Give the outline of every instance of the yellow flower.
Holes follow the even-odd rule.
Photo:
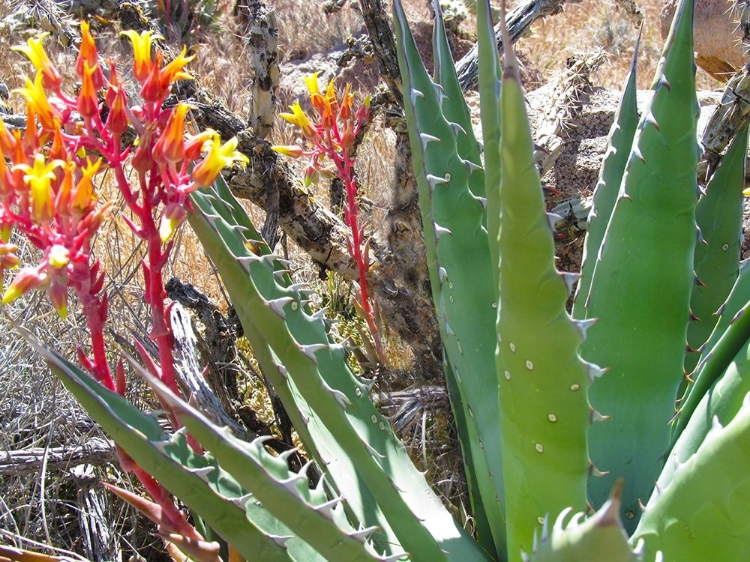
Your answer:
[[[204,147],[208,146],[209,152],[205,158],[199,163],[195,167],[193,171],[193,178],[194,182],[197,186],[204,187],[211,185],[217,178],[222,169],[236,161],[246,165],[250,161],[245,155],[237,151],[237,141],[236,136],[222,145],[220,143],[220,137],[218,133],[214,132],[211,140],[206,141]]]
[[[49,33],[45,33],[36,38],[29,38],[26,46],[17,46],[12,48],[13,50],[24,53],[37,70],[41,71],[43,78],[43,83],[45,87],[55,91],[58,90],[62,82],[62,78],[57,70],[52,64],[43,47],[42,40]]]
[[[45,267],[40,266],[35,268],[25,268],[18,272],[14,278],[11,284],[5,292],[0,303],[6,305],[12,302],[30,290],[36,288],[46,288],[49,282],[49,277]]]
[[[319,89],[318,76],[318,72],[311,75],[304,76],[303,79],[308,89],[311,99],[315,95],[320,93]]]
[[[54,195],[51,181],[56,177],[54,171],[57,167],[63,166],[65,163],[59,160],[54,160],[47,165],[43,154],[37,153],[33,165],[21,164],[16,167],[25,172],[24,181],[30,188],[31,210],[31,218],[38,224],[51,220],[54,216]]]
[[[26,87],[14,90],[13,93],[18,93],[24,96],[30,109],[37,115],[43,128],[49,130],[53,130],[59,127],[60,119],[59,114],[52,107],[42,85],[43,76],[41,72],[37,72],[34,83],[28,78],[25,79]]]
[[[48,256],[48,263],[54,268],[59,270],[65,268],[70,261],[70,251],[62,245],[56,244],[50,248]]]
[[[100,157],[95,163],[88,162],[82,170],[82,177],[75,188],[72,201],[72,207],[83,212],[91,206],[97,199],[93,182],[93,178],[98,172],[102,162]]]
[[[168,85],[179,79],[183,79],[192,80],[193,78],[189,73],[183,70],[184,67],[195,58],[196,55],[186,56],[186,47],[183,46],[183,48],[179,56],[174,59],[163,68],[161,72],[161,78],[162,84]]]
[[[299,102],[295,102],[290,108],[293,113],[282,113],[278,115],[288,122],[301,128],[304,135],[308,137],[314,136],[314,131],[309,120],[309,119],[300,106]]]
[[[133,45],[134,57],[134,75],[138,81],[144,81],[150,74],[153,63],[151,55],[152,42],[156,39],[164,39],[160,34],[152,35],[152,31],[145,31],[140,34],[133,30],[128,30],[120,33],[129,37]]]
[[[280,154],[293,158],[297,158],[303,155],[303,151],[302,148],[296,145],[286,146],[281,145],[271,146],[272,150]]]
[[[165,209],[160,221],[159,233],[161,242],[165,244],[171,240],[179,227],[184,221],[187,215],[187,212],[184,205],[176,203],[170,203]]]

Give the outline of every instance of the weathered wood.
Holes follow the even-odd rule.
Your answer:
[[[75,446],[63,446],[46,449],[42,447],[12,451],[6,451],[0,452],[0,475],[17,475],[40,470],[46,453],[47,456],[46,465],[48,471],[64,470],[77,465],[88,464],[100,466],[109,463],[116,463],[117,461],[114,445],[111,441],[98,437],[94,437],[87,440],[84,444]]]
[[[251,435],[234,419],[229,414],[227,408],[219,399],[213,389],[209,386],[204,378],[197,349],[197,340],[193,331],[190,317],[183,307],[178,303],[174,303],[170,308],[169,314],[174,343],[175,369],[179,386],[189,403],[199,410],[216,424],[220,426],[228,426],[237,437],[248,441],[256,436]]]
[[[279,84],[280,74],[278,60],[278,32],[275,12],[266,8],[265,3],[259,0],[243,0],[235,2],[234,15],[240,19],[244,25],[244,38],[248,48],[248,58],[254,71],[250,84],[250,98],[248,112],[248,123],[259,137],[267,138],[273,128],[277,101],[276,94]]]
[[[510,13],[507,19],[508,30],[513,44],[524,34],[537,19],[557,14],[563,11],[563,6],[566,2],[573,3],[578,3],[582,0],[528,0],[516,8]],[[475,88],[477,83],[478,63],[478,47],[476,43],[470,50],[456,65],[457,72],[461,86],[464,91]],[[504,53],[504,48],[501,36],[501,23],[494,26],[496,43],[500,54]]]
[[[89,464],[82,464],[73,468],[70,473],[77,486],[77,500],[81,509],[77,510],[79,526],[86,556],[90,560],[103,560],[118,562],[122,560],[122,551],[111,524],[111,516],[107,511],[103,495],[109,493],[99,485],[99,480],[96,475],[93,466]]]

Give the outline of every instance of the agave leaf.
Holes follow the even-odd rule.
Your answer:
[[[670,481],[665,487],[658,486],[647,505],[632,541],[645,540],[647,557],[661,549],[666,561],[695,562],[718,559],[724,562],[741,562],[750,558],[750,525],[747,514],[750,510],[750,449],[747,445],[750,439],[750,403],[746,397],[738,412],[725,426],[714,417],[711,429],[695,453],[682,463],[671,455],[668,464],[672,462]],[[747,372],[747,350],[745,348],[743,369]]]
[[[300,291],[291,286],[284,275],[279,275],[273,256],[254,253],[264,244],[260,238],[245,239],[252,233],[233,218],[243,214],[241,206],[229,193],[222,193],[220,202],[214,193],[207,191],[191,195],[197,211],[189,219],[220,271],[250,342],[265,364],[264,371],[274,385],[288,386],[294,399],[286,407],[291,410],[303,404],[305,411],[296,414],[333,485],[348,501],[360,524],[366,527],[379,526],[384,530],[374,538],[379,548],[386,548],[389,554],[398,554],[402,547],[416,556],[434,560],[476,557],[480,549],[457,524],[441,504],[408,457],[403,445],[394,435],[389,423],[373,406],[367,386],[353,376],[347,365],[343,348],[329,340],[323,320],[309,313]],[[217,207],[221,205],[232,207],[231,217],[220,215]]]
[[[463,91],[459,83],[442,16],[439,0],[433,0],[433,8],[435,12],[435,18],[433,34],[433,55],[435,60],[434,77],[435,83],[439,85],[445,95],[441,107],[444,117],[451,125],[455,131],[457,152],[462,159],[481,166],[481,149],[474,133],[470,113],[466,103],[460,103],[456,100],[464,100]],[[479,198],[485,197],[485,187],[483,170],[478,170],[469,175],[468,186],[472,193]]]
[[[606,504],[591,517],[587,518],[580,512],[572,516],[566,525],[565,521],[572,510],[567,508],[557,518],[550,533],[548,526],[548,518],[545,518],[544,527],[531,555],[530,562],[600,562],[605,560],[609,562],[637,562],[643,560],[630,547],[619,515],[622,482],[618,482]]]
[[[449,367],[445,373],[455,376],[455,385],[448,383],[459,392],[464,413],[456,419],[467,421],[468,446],[473,464],[479,493],[497,551],[505,551],[505,521],[502,511],[502,466],[497,436],[499,424],[494,352],[495,346],[494,327],[495,319],[493,277],[484,219],[484,205],[469,188],[470,176],[481,173],[477,163],[463,159],[457,149],[457,131],[443,115],[445,104],[464,104],[463,96],[448,99],[446,92],[432,81],[419,57],[399,1],[394,1],[394,8],[399,60],[402,76],[406,116],[409,127],[413,166],[419,187],[419,196],[431,284]]]
[[[499,209],[499,191],[501,186],[500,169],[501,113],[500,106],[502,69],[496,42],[492,17],[492,8],[488,0],[477,0],[477,42],[479,57],[478,84],[480,96],[482,135],[485,156],[484,167],[487,202],[487,228],[489,232],[497,232],[499,228],[500,207]],[[500,258],[496,245],[491,245],[490,250],[492,264],[497,264]],[[495,278],[495,290],[497,290],[497,278]]]
[[[327,428],[317,420],[314,409],[309,404],[306,397],[287,374],[287,370],[266,340],[264,328],[254,321],[246,306],[238,305],[237,309],[247,338],[252,343],[254,355],[284,405],[292,423],[309,452],[321,466],[325,466],[328,474],[332,476],[331,484],[338,490],[347,489],[358,490],[358,493],[348,495],[351,509],[364,527],[378,526],[381,530],[375,538],[381,548],[386,548],[388,544],[398,544],[398,540],[351,461]],[[291,282],[279,264],[273,259],[267,246],[244,213],[223,179],[219,178],[213,189],[196,192],[192,198],[199,212],[190,216],[191,225],[207,248],[213,248],[211,255],[232,295],[233,302],[246,303],[252,297],[243,295],[241,291],[249,292],[253,289],[243,279],[247,278],[247,270],[237,260],[237,255],[251,260],[264,255],[268,266],[287,287]],[[366,386],[360,385],[360,392],[367,392]],[[223,227],[224,235],[214,225]],[[273,285],[266,280],[267,287]],[[243,226],[242,230],[232,227]],[[327,466],[323,459],[329,460]]]
[[[24,339],[47,361],[53,371],[92,417],[131,458],[170,492],[181,499],[190,509],[200,513],[202,518],[228,542],[232,544],[245,558],[260,557],[264,560],[289,560],[292,548],[307,550],[303,542],[293,538],[284,544],[282,533],[268,533],[245,517],[245,510],[233,502],[247,494],[228,473],[221,469],[212,457],[196,455],[188,445],[184,432],[170,435],[161,428],[156,418],[142,413],[121,396],[106,389],[76,366],[46,347],[24,328],[15,326]],[[260,512],[259,518],[267,529],[283,529],[268,512]]]
[[[501,174],[499,231],[489,230],[490,243],[501,257],[498,269],[499,287],[497,367],[500,390],[501,432],[504,484],[506,490],[515,492],[506,495],[506,514],[508,521],[508,557],[518,561],[521,551],[531,552],[535,527],[549,512],[558,513],[569,506],[581,511],[586,509],[586,483],[589,467],[586,439],[590,408],[587,398],[590,366],[580,359],[578,351],[584,336],[582,326],[570,318],[565,308],[572,286],[565,281],[573,278],[556,271],[554,241],[540,180],[533,156],[533,144],[517,62],[506,29],[503,36],[506,44],[501,99],[502,115]],[[498,197],[496,190],[488,198]]]
[[[699,200],[696,210],[696,220],[702,236],[701,242],[695,246],[695,271],[700,283],[694,287],[691,300],[693,319],[688,326],[688,347],[693,350],[687,353],[685,361],[686,373],[692,373],[700,356],[700,349],[710,336],[718,320],[717,311],[727,298],[738,277],[742,233],[743,203],[742,191],[745,183],[745,166],[748,143],[748,130],[747,125],[735,139],[707,185],[706,194]]]
[[[582,347],[582,357],[610,370],[590,390],[591,405],[612,420],[593,424],[589,432],[590,455],[595,467],[608,475],[589,480],[589,493],[594,506],[603,504],[616,478],[625,477],[622,509],[626,528],[633,529],[640,514],[639,500],[648,497],[661,467],[660,460],[669,447],[668,423],[673,414],[675,397],[682,378],[690,299],[694,283],[693,258],[697,232],[694,214],[698,194],[696,172],[698,153],[696,132],[697,100],[695,92],[692,39],[693,1],[680,1],[653,87],[653,100],[640,121],[618,199],[613,210],[594,271],[586,316],[597,319]]]
[[[454,102],[463,99],[463,92],[459,83],[444,24],[439,0],[433,0],[433,7],[435,15],[433,35],[434,79],[444,94],[441,106],[445,119],[450,123],[455,132],[457,153],[463,160],[480,166],[482,161],[480,147],[475,136],[467,104]],[[466,419],[468,412],[463,403],[459,386],[448,362],[444,361],[445,374],[451,405],[464,459],[464,467],[471,500],[472,514],[478,539],[486,551],[493,551],[492,534],[487,516],[481,498],[468,428],[470,421]],[[468,178],[468,187],[475,196],[482,199],[485,195],[484,171],[477,168]],[[486,225],[486,212],[482,223]]]
[[[697,368],[695,382],[688,389],[688,393],[677,414],[671,441],[675,442],[695,415],[695,411],[702,402],[713,385],[732,371],[732,362],[740,355],[750,336],[750,268],[747,267],[750,262],[744,261],[740,270],[740,274],[726,302],[723,306],[720,319],[709,340]]]
[[[679,466],[698,450],[711,429],[714,418],[725,425],[733,419],[743,405],[744,398],[750,390],[750,341],[746,341],[742,347],[724,371],[721,377],[714,382],[691,413],[685,426],[670,453],[670,460],[664,468],[657,482],[657,489],[664,489],[669,486]]]
[[[587,318],[586,305],[598,253],[613,209],[619,192],[621,183],[630,154],[630,150],[638,124],[636,71],[640,39],[639,35],[635,48],[628,76],[608,139],[608,148],[603,160],[599,178],[594,191],[592,207],[588,218],[587,229],[583,253],[580,279],[577,286],[572,316],[578,319]]]
[[[243,501],[250,515],[260,504],[271,514],[285,523],[289,531],[311,546],[327,560],[383,560],[367,548],[365,542],[366,535],[360,535],[348,524],[343,516],[343,506],[339,504],[330,505],[329,499],[322,489],[310,490],[308,480],[304,473],[300,474],[291,473],[284,458],[270,456],[264,447],[262,437],[248,444],[235,437],[228,428],[220,428],[183,400],[173,395],[169,389],[158,380],[144,371],[144,375],[149,383],[168,404],[188,430],[205,448],[211,452],[224,469],[234,476],[242,487],[253,494]]]

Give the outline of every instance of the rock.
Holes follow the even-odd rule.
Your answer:
[[[748,62],[742,44],[742,33],[737,24],[737,16],[731,8],[734,4],[734,0],[696,0],[695,15],[694,37],[697,65],[719,81],[726,82],[738,70]],[[660,15],[661,29],[662,38],[666,38],[669,31],[677,0],[664,0],[664,6]]]

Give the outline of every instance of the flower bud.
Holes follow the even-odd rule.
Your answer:
[[[304,152],[302,148],[296,145],[282,146],[284,145],[278,145],[276,146],[272,146],[271,149],[276,152],[283,155],[294,158],[298,158],[304,154]]]
[[[167,205],[161,218],[159,230],[161,243],[165,244],[171,240],[179,227],[184,221],[188,213],[183,205],[174,202]]]
[[[39,266],[35,268],[25,268],[18,272],[10,285],[5,292],[0,303],[3,305],[9,304],[30,290],[37,288],[44,288],[49,281],[48,275],[45,267]]]

